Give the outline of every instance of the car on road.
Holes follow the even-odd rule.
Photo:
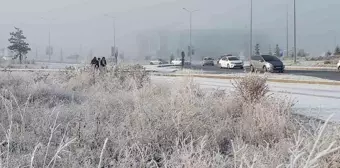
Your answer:
[[[162,59],[155,59],[157,60],[152,60],[150,61],[150,65],[155,65],[168,64],[168,62]]]
[[[221,60],[226,57],[228,56],[232,56],[232,54],[228,54],[226,55],[220,56],[217,60],[217,64],[220,65],[220,60]]]
[[[233,56],[227,56],[223,58],[219,61],[219,63],[221,68],[228,68],[226,69],[233,68],[238,68],[243,69],[244,65],[243,66],[243,61],[238,58],[239,57]]]
[[[340,73],[340,59],[339,62],[337,64],[337,68]]]
[[[174,59],[171,63],[171,64],[176,65],[182,65],[182,59],[181,58],[178,58]],[[185,60],[184,63],[186,65],[190,65],[191,63],[189,61]]]
[[[275,56],[269,55],[257,55],[251,57],[250,66],[250,71],[253,72],[257,71],[268,72],[278,72],[283,73],[285,68],[284,64],[283,63],[280,59]]]
[[[204,59],[203,57],[201,64],[203,65],[201,66],[209,65],[214,66],[214,59],[210,57],[206,57]]]

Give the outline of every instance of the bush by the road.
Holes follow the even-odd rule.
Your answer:
[[[1,126],[0,137],[0,167],[147,167],[186,167],[190,168],[229,167],[338,167],[337,162],[340,156],[337,149],[339,133],[337,127],[333,125],[322,125],[315,120],[292,116],[292,101],[268,93],[266,78],[251,75],[234,82],[234,92],[226,93],[220,90],[212,91],[203,90],[189,78],[176,85],[155,85],[149,80],[149,76],[139,65],[130,67],[119,67],[106,73],[100,74],[89,69],[71,72],[50,73],[0,74],[0,81],[0,122]]]

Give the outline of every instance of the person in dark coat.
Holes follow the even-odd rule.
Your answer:
[[[94,57],[91,61],[91,65],[95,67],[96,68],[100,67],[99,66],[99,65],[98,61],[96,57]]]
[[[101,65],[102,67],[106,67],[107,63],[105,57],[102,57],[101,61]]]
[[[101,58],[98,58],[97,61],[97,65],[99,69],[101,66]]]

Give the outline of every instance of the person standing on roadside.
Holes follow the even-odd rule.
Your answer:
[[[182,70],[184,68],[185,60],[184,61],[185,57],[185,53],[186,52],[182,51],[181,56],[181,60]]]
[[[101,65],[102,67],[106,67],[107,63],[105,57],[102,57],[101,61]]]
[[[106,71],[106,67],[107,63],[105,57],[102,57],[100,64],[101,64],[102,70]]]
[[[101,58],[99,58],[97,59],[98,65],[99,70],[101,66]]]
[[[101,58],[98,58],[97,62],[98,60],[98,67],[100,73],[102,71]]]
[[[93,66],[96,70],[98,67],[98,61],[96,57],[94,57],[91,61],[91,66]]]

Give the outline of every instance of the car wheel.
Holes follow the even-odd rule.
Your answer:
[[[263,66],[263,71],[264,73],[269,71],[268,70],[266,67],[267,66]]]
[[[150,65],[154,65],[151,61]]]
[[[241,65],[240,69],[244,69],[243,65],[242,67]]]
[[[340,67],[339,65],[338,70],[340,73]]]
[[[253,66],[251,64],[250,68],[250,72],[253,72],[251,73],[255,72],[255,70]]]

